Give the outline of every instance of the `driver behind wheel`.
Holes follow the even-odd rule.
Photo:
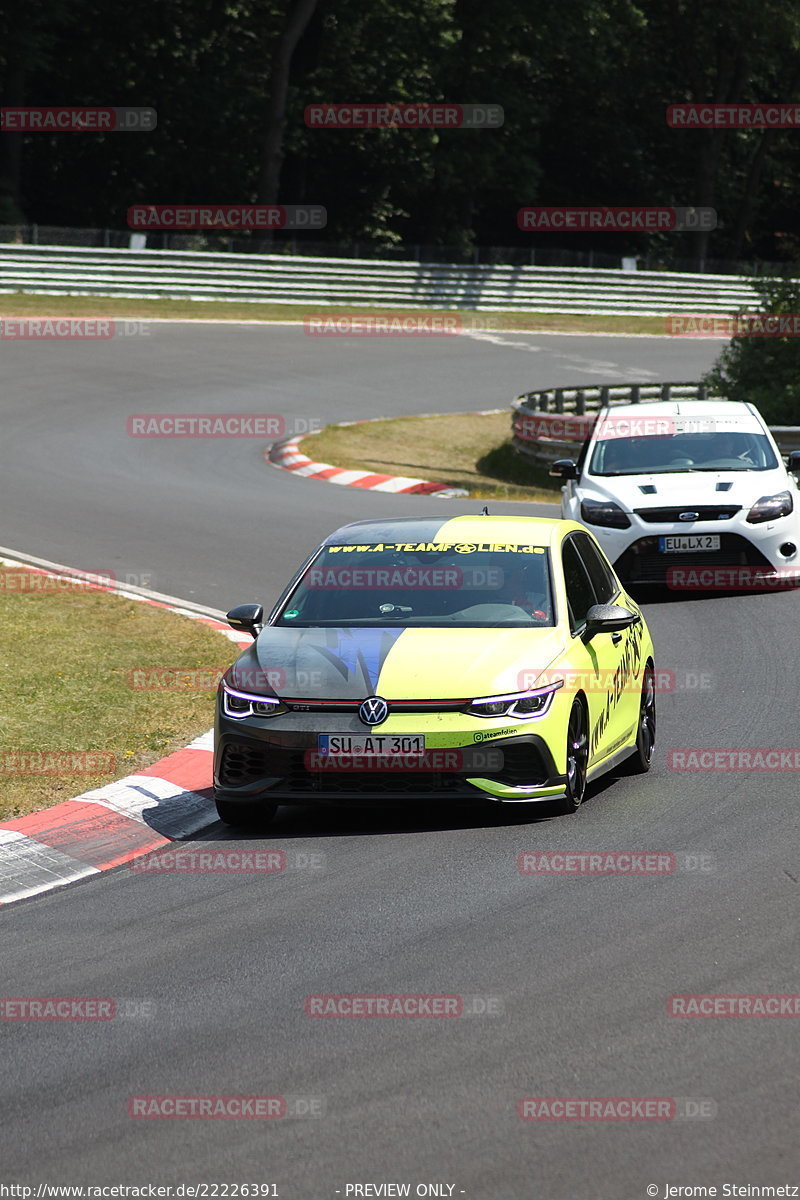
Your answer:
[[[497,597],[498,601],[513,604],[538,621],[549,622],[551,618],[547,590],[543,585],[542,575],[544,559],[538,557],[534,560],[504,568],[504,583],[502,594]]]
[[[742,450],[742,445],[745,440],[742,435],[729,431],[724,431],[714,435],[712,446],[712,459],[733,459],[746,463],[752,463],[749,447]]]

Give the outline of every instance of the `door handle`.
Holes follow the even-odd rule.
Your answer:
[[[611,637],[612,643],[615,645],[619,643],[622,639],[622,632],[612,632]]]

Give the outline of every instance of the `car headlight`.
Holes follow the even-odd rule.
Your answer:
[[[760,523],[773,520],[790,514],[793,510],[793,501],[791,493],[787,490],[774,495],[761,497],[752,507],[746,519],[748,523]]]
[[[464,711],[470,715],[484,718],[511,717],[518,719],[534,719],[544,716],[549,710],[555,692],[563,686],[563,679],[541,688],[500,696],[474,699]]]
[[[630,520],[621,507],[612,501],[605,501],[601,502],[585,500],[581,503],[581,515],[584,522],[595,525],[618,528],[628,528],[631,524]]]
[[[232,688],[223,681],[221,685],[221,695],[222,709],[225,715],[233,718],[240,719],[253,716],[264,717],[273,717],[289,710],[279,698],[250,694]]]

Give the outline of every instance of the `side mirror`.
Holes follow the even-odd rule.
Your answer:
[[[790,473],[796,473],[800,472],[800,450],[792,450],[787,457],[787,468]]]
[[[554,462],[549,469],[549,475],[567,480],[572,479],[577,479],[578,475],[576,463],[570,459],[562,459]]]
[[[263,618],[263,607],[259,604],[242,604],[227,612],[226,619],[231,628],[239,632],[247,632],[255,639],[262,628]]]
[[[609,633],[618,632],[641,622],[640,615],[623,606],[614,604],[598,604],[591,607],[587,614],[586,632],[589,638],[598,633]]]

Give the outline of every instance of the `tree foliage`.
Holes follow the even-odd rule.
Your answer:
[[[783,337],[740,335],[732,338],[705,379],[714,392],[732,400],[753,402],[769,424],[800,425],[800,337],[787,336]],[[764,312],[800,318],[800,279],[766,279],[753,284],[760,299],[759,309]]]
[[[675,131],[666,125],[666,105],[689,101],[792,101],[800,82],[800,8],[775,0],[730,0],[723,10],[699,0],[562,0],[556,7],[519,0],[209,0],[70,0],[37,0],[37,4],[0,9],[0,85],[4,104],[139,105],[158,108],[158,127],[153,133],[0,136],[0,222],[15,215],[43,224],[125,228],[126,209],[136,202],[250,202],[269,194],[286,203],[319,203],[329,210],[328,240],[387,248],[402,243],[436,245],[468,254],[475,245],[511,245],[657,254],[667,265],[690,255],[791,261],[800,255],[800,162],[795,147],[800,131]],[[516,209],[527,204],[714,205],[720,227],[706,238],[687,234],[530,234],[517,230]],[[442,101],[502,104],[506,123],[496,131],[320,130],[306,128],[303,112],[311,102]]]

